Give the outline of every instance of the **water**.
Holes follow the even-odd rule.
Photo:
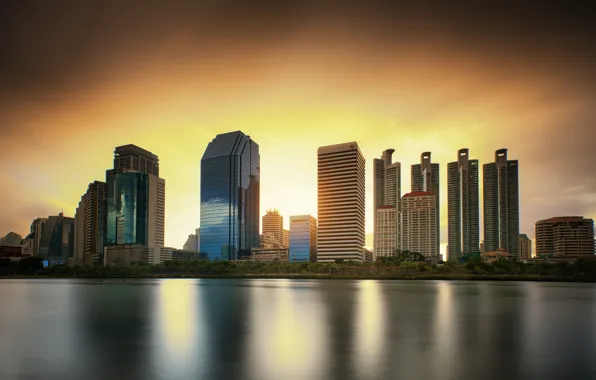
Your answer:
[[[187,280],[0,280],[0,379],[245,379],[250,380],[331,379],[596,379],[596,285],[586,284],[413,281],[287,280],[262,280],[203,279]]]

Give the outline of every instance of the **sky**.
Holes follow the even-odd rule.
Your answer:
[[[71,217],[89,182],[105,179],[105,172],[112,164],[114,146],[133,143],[159,155],[161,176],[166,179],[166,246],[180,247],[199,224],[200,159],[207,145],[218,133],[241,130],[259,143],[261,158],[261,213],[274,206],[284,215],[287,228],[289,215],[316,213],[316,150],[320,146],[356,140],[366,158],[367,244],[372,246],[372,161],[386,149],[395,148],[394,159],[402,163],[402,194],[410,191],[410,168],[425,150],[441,165],[442,243],[447,241],[446,217],[447,163],[456,160],[458,148],[469,148],[471,157],[486,163],[494,160],[494,150],[508,147],[510,159],[519,159],[521,232],[533,237],[536,220],[561,215],[596,217],[596,62],[594,10],[572,2],[504,1],[494,5],[473,1],[302,1],[298,2],[270,1],[49,1],[2,1],[0,13],[0,237],[11,230],[25,236],[33,218],[63,213]]]

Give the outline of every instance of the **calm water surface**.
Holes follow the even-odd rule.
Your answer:
[[[327,379],[596,379],[596,285],[586,284],[324,280],[200,280],[0,280],[0,379],[244,379],[248,380]]]

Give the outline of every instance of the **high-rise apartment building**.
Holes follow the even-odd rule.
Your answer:
[[[382,154],[381,159],[374,159],[373,166],[373,170],[374,192],[373,196],[374,210],[374,230],[373,249],[374,255],[377,255],[377,244],[381,244],[384,246],[382,256],[386,256],[389,251],[395,253],[396,250],[401,248],[401,166],[399,162],[392,163],[392,159],[393,149],[387,149]],[[389,236],[385,231],[382,235],[376,235],[379,229],[378,222],[379,212],[385,217],[395,214],[393,221],[396,225],[390,229],[395,232],[395,236]],[[387,206],[395,208],[395,212],[387,211]],[[387,224],[387,217],[382,222]],[[393,244],[392,248],[387,244]],[[384,227],[384,231],[388,230]]]
[[[421,153],[420,164],[415,164],[411,166],[411,192],[422,192],[433,193],[435,197],[435,207],[436,213],[435,230],[436,228],[435,235],[437,236],[435,252],[440,252],[440,176],[439,174],[440,168],[438,163],[432,163],[430,152]]]
[[[377,257],[385,257],[394,256],[398,247],[399,236],[397,219],[400,217],[396,207],[389,205],[376,208],[376,216],[374,236],[375,241],[374,256]]]
[[[326,262],[332,262],[339,259],[363,261],[363,247],[365,243],[365,160],[356,142],[319,147],[318,152],[318,167],[317,171],[318,181],[318,220],[317,245],[317,261]]]
[[[95,181],[89,184],[88,189],[82,200],[85,208],[84,213],[84,222],[83,263],[86,265],[99,264],[103,262],[104,246],[104,236],[106,231],[107,219],[107,200],[108,190],[107,183],[99,181]]]
[[[484,251],[491,252],[501,248],[518,259],[519,213],[519,194],[518,171],[518,160],[507,160],[507,149],[496,150],[494,163],[484,164],[483,169],[484,218]]]
[[[283,237],[282,246],[285,248],[289,248],[289,237],[290,235],[289,230],[285,229],[281,232],[283,232]]]
[[[316,261],[317,235],[317,222],[315,218],[310,215],[290,216],[289,245],[289,262],[301,262]]]
[[[438,238],[436,226],[436,220],[438,216],[435,194],[430,192],[412,192],[402,196],[402,229],[403,233],[402,242],[402,250],[407,251],[420,253],[429,258],[439,259],[439,252],[437,242]]]
[[[260,158],[258,145],[251,138],[240,131],[236,131],[218,135],[208,144],[201,161],[200,251],[206,254],[210,260],[237,260],[245,256],[250,256],[252,248],[259,246]]]
[[[519,247],[518,248],[519,256],[520,260],[525,261],[529,260],[531,258],[532,254],[532,242],[530,238],[525,234],[520,234],[519,236],[518,243]]]
[[[133,145],[124,145],[116,148],[114,154],[114,168],[106,171],[106,185],[100,182],[91,183],[88,193],[88,207],[86,213],[87,222],[85,226],[92,236],[94,231],[101,228],[103,193],[107,194],[105,203],[106,221],[105,241],[90,239],[86,241],[85,253],[97,259],[97,251],[104,246],[123,246],[137,245],[152,248],[164,247],[165,213],[165,180],[159,177],[159,161],[157,156],[152,153]],[[109,250],[116,253],[118,247]]]
[[[536,238],[536,255],[559,256],[568,256],[591,255],[595,255],[594,234],[594,223],[592,219],[588,219],[580,216],[568,216],[566,217],[556,217],[536,222],[535,228]]]
[[[461,255],[479,251],[479,173],[478,160],[469,159],[469,149],[459,149],[457,161],[448,164],[448,260],[457,260]]]
[[[283,216],[278,213],[280,212],[276,209],[269,209],[266,213],[262,218],[262,234],[271,233],[279,245],[281,248],[284,244],[283,227]]]

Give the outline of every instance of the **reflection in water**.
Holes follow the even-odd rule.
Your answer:
[[[252,358],[254,379],[300,379],[305,378],[312,379],[323,378],[321,371],[324,365],[322,361],[324,357],[323,347],[318,342],[322,334],[320,321],[322,318],[321,301],[311,295],[311,283],[307,281],[273,280],[257,280],[251,286],[250,322],[253,328],[249,338],[248,353]]]
[[[589,284],[411,281],[349,281],[241,280],[210,279],[206,280],[48,280],[0,280],[0,379],[58,379],[62,380],[127,379],[160,380],[201,379],[261,380],[444,379],[472,380],[479,379],[596,379],[596,366],[592,359],[596,353],[596,285]]]
[[[454,367],[456,363],[458,350],[457,340],[453,337],[458,334],[457,325],[454,321],[453,293],[452,283],[448,282],[438,282],[436,284],[438,291],[436,297],[436,307],[434,317],[432,333],[436,340],[432,351],[433,363],[432,369],[434,373],[434,378],[440,378],[444,377],[449,378],[454,371]]]
[[[388,348],[384,346],[385,333],[388,323],[386,316],[384,301],[382,297],[383,290],[379,282],[374,280],[366,280],[359,283],[357,298],[356,322],[355,341],[354,339],[355,369],[358,377],[369,376],[375,378],[379,376],[378,372],[381,370],[380,364],[383,352]]]
[[[206,346],[196,341],[202,337],[196,335],[197,326],[205,329],[200,313],[197,313],[197,280],[163,280],[156,291],[155,314],[158,322],[154,339],[155,356],[153,361],[156,367],[156,375],[164,379],[186,378],[197,373],[193,371],[206,365],[203,351],[198,351]]]

